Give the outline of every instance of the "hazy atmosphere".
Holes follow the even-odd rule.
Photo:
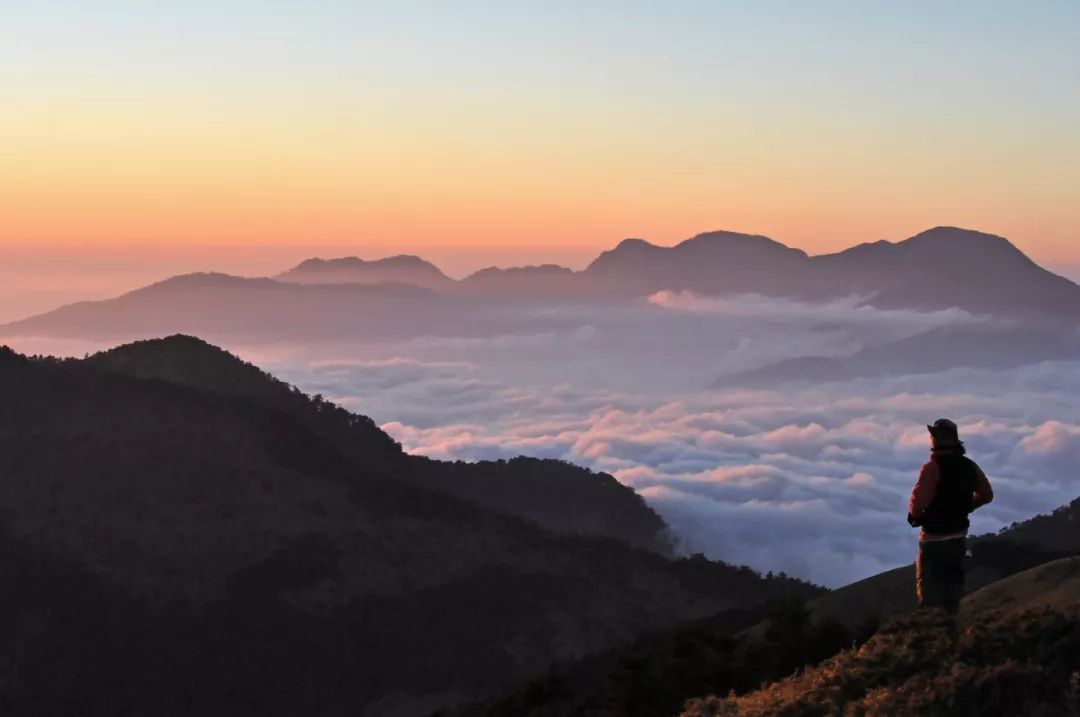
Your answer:
[[[216,342],[289,382],[373,418],[409,451],[446,459],[478,460],[523,455],[558,458],[608,472],[641,493],[671,525],[681,549],[837,586],[907,562],[912,538],[901,518],[909,492],[929,449],[924,423],[949,414],[962,425],[969,444],[996,478],[999,499],[976,516],[975,530],[986,532],[1069,501],[1076,489],[1071,467],[1080,454],[1080,413],[1072,394],[1080,388],[1080,360],[1043,362],[1001,370],[943,365],[940,371],[916,375],[884,375],[825,382],[793,380],[778,387],[739,377],[754,369],[805,356],[845,356],[939,328],[1009,323],[951,308],[938,311],[883,310],[851,300],[815,303],[750,296],[707,298],[688,293],[660,292],[625,307],[587,304],[531,305],[517,310],[498,332],[445,330],[400,341],[290,341],[286,330],[279,340],[257,342],[221,336]],[[78,355],[113,345],[117,341],[13,337],[4,340],[21,351]]]
[[[1069,2],[720,2],[264,1],[155,3],[42,1],[0,5],[0,421],[0,711],[20,717],[308,715],[379,717],[624,717],[808,714],[1075,715],[1080,639],[1080,4]]]

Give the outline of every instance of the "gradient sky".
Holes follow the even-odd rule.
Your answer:
[[[0,2],[0,247],[325,245],[517,249],[608,247],[627,235],[669,243],[715,227],[762,233],[815,253],[881,238],[899,239],[939,223],[968,226],[1008,236],[1039,261],[1058,267],[1080,262],[1080,3],[1070,2],[507,2],[253,2],[54,2]]]

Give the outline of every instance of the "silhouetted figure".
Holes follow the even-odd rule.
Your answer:
[[[964,571],[963,562],[966,552],[966,539],[969,526],[969,513],[993,500],[993,491],[985,474],[975,462],[966,457],[966,449],[959,437],[957,425],[948,419],[940,419],[928,427],[932,444],[931,460],[923,467],[910,499],[908,521],[913,527],[921,527],[916,573],[916,592],[920,607],[942,608],[950,614],[956,614],[964,592]]]

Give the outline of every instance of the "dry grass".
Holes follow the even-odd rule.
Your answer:
[[[1080,606],[1074,605],[1065,609],[986,614],[967,624],[957,625],[940,612],[919,613],[890,623],[861,648],[845,652],[815,668],[743,697],[708,697],[689,701],[682,717],[732,717],[834,715],[983,715],[1077,715],[1080,708]]]

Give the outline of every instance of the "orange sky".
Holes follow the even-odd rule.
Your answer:
[[[695,3],[665,12],[644,2],[581,11],[557,2],[547,9],[481,3],[456,13],[423,3],[397,13],[316,2],[308,13],[276,3],[246,15],[199,2],[156,14],[134,3],[108,3],[97,13],[75,18],[46,2],[14,12],[0,32],[0,79],[5,81],[4,111],[0,115],[0,247],[299,246],[384,247],[384,252],[463,248],[550,258],[602,250],[631,235],[669,244],[711,228],[763,233],[816,254],[879,238],[900,239],[934,225],[951,224],[1006,235],[1043,264],[1080,263],[1080,106],[1072,82],[1080,75],[1071,12],[1019,15],[1004,4],[980,11],[865,12],[806,13],[792,6],[771,16]]]

